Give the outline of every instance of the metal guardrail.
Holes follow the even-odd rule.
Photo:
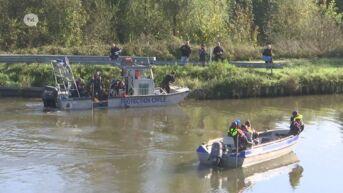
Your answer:
[[[0,55],[0,63],[50,63],[51,60],[62,59],[67,56],[70,62],[70,63],[83,64],[114,64],[117,62],[110,60],[111,59],[107,56],[95,56],[75,55]],[[132,57],[135,59],[148,59],[152,62],[153,62],[157,59],[154,57]],[[122,56],[119,58],[124,58],[127,56]]]
[[[272,63],[274,64],[258,63],[242,62],[236,61],[232,61],[229,63],[236,65],[237,67],[248,68],[268,68],[268,69],[272,68],[276,69],[280,69],[284,67],[284,64],[280,64]]]
[[[66,56],[69,58],[70,63],[79,64],[117,64],[118,62],[113,61],[107,56],[98,56],[76,55],[0,55],[0,63],[50,63],[51,60],[62,59]],[[230,61],[230,62],[238,67],[249,68],[283,68],[284,64],[271,64],[273,65],[262,63],[252,63],[248,62]],[[172,61],[158,60],[154,57],[133,57],[131,58],[139,60],[142,59],[149,60],[151,64],[160,65],[184,65],[176,61]],[[189,64],[199,65],[203,65],[199,62],[190,61]],[[121,56],[119,60],[124,58],[128,56]]]

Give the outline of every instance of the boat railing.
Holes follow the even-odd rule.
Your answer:
[[[72,92],[76,92],[78,97],[80,97],[80,93],[77,86],[76,82],[73,75],[72,70],[69,63],[69,59],[66,57],[62,60],[52,60],[51,62],[53,69],[54,76],[55,78],[55,82],[56,86],[60,92],[67,92],[69,97],[69,94],[70,96]]]

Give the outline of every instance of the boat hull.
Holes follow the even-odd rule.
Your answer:
[[[57,108],[61,110],[85,110],[99,107],[106,108],[118,108],[141,107],[149,107],[158,106],[173,105],[178,103],[182,101],[189,93],[189,89],[183,91],[169,94],[152,95],[130,96],[125,96],[109,98],[108,101],[103,102],[99,105],[93,102],[90,97],[78,98],[69,98],[63,95],[57,96]]]
[[[290,136],[259,145],[254,146],[250,149],[245,150],[237,153],[235,152],[228,152],[224,153],[221,159],[221,163],[223,167],[227,167],[231,168],[238,167],[246,167],[257,164],[277,158],[287,154],[293,151],[294,146],[295,146],[299,136],[294,136]],[[199,146],[197,150],[198,157],[201,164],[211,165],[214,162],[210,159],[209,159],[211,151],[210,144],[205,144]],[[276,130],[274,132],[279,132],[285,135],[289,130]],[[213,142],[222,140],[222,138],[219,138]],[[228,145],[233,145],[232,143]]]
[[[91,98],[67,98],[59,97],[57,100],[57,107],[62,110],[83,110],[92,109],[93,107],[93,100],[92,102]]]
[[[109,98],[108,101],[108,108],[123,108],[136,107],[140,107],[159,106],[172,105],[176,104],[180,102],[189,94],[189,90],[186,90],[186,91],[168,94],[154,95],[129,96],[121,97],[117,97]]]

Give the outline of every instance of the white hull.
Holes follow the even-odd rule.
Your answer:
[[[178,103],[182,101],[189,93],[189,89],[184,89],[178,92],[167,94],[152,95],[130,96],[125,96],[109,98],[106,105],[101,107],[114,108],[118,108],[141,107],[149,107],[158,106],[173,105]],[[89,98],[67,98],[63,96],[65,95],[60,95],[57,100],[57,107],[62,110],[85,110],[95,108],[97,107],[93,101]]]
[[[250,149],[245,150],[237,153],[233,151],[234,152],[228,152],[224,153],[221,162],[224,167],[234,168],[235,167],[246,167],[257,164],[277,158],[292,152],[293,149],[298,139],[298,136],[289,136],[278,139],[275,139],[270,142],[264,143],[254,146]],[[206,144],[199,146],[197,150],[198,157],[201,164],[211,165],[214,162],[209,158],[211,151],[211,145],[215,142],[224,141],[224,144],[233,147],[233,140],[229,140],[222,138],[218,138],[210,141]],[[276,133],[281,134],[286,134],[289,130],[277,130],[273,131],[269,131],[269,133],[274,134]],[[272,134],[269,138],[273,138]],[[229,141],[229,143],[225,143],[225,141]]]
[[[183,90],[185,91],[167,94],[149,95],[133,96],[117,97],[109,98],[108,101],[108,108],[119,108],[138,107],[161,106],[169,105],[173,105],[178,103],[182,101],[188,95],[189,91],[188,89]]]

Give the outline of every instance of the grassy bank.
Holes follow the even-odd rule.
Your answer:
[[[182,39],[175,37],[170,37],[167,39],[157,40],[147,37],[144,37],[137,39],[118,46],[123,49],[122,55],[129,56],[152,56],[156,57],[160,60],[180,60],[180,46],[185,43]],[[343,57],[343,42],[337,42],[334,47],[328,46],[329,51],[324,51],[314,46],[309,42],[300,46],[298,44],[293,44],[285,42],[279,42],[273,45],[273,54],[278,58],[301,58],[322,57]],[[110,48],[111,45],[107,44],[92,44],[88,45],[64,47],[57,45],[42,46],[33,48],[13,49],[8,52],[0,50],[0,54],[41,54],[64,55],[84,55],[109,56]],[[235,43],[228,40],[222,40],[222,45],[224,49],[224,57],[228,60],[249,60],[260,59],[262,51],[264,47],[255,43]],[[190,57],[190,61],[199,61],[198,51],[200,47],[200,43],[191,42],[192,53]],[[206,45],[208,53],[216,46],[216,42],[211,43]]]
[[[155,74],[155,79],[157,84],[161,81],[164,75],[174,70],[177,75],[177,80],[175,84],[189,87],[192,91],[189,97],[201,99],[231,98],[288,95],[332,93],[342,92],[343,80],[343,59],[335,58],[333,59],[297,59],[280,61],[285,64],[285,68],[281,69],[274,69],[272,75],[269,69],[254,69],[238,68],[233,65],[224,63],[212,63],[205,67],[195,66],[190,65],[186,66],[155,66],[153,70]],[[47,64],[0,64],[0,86],[17,87],[30,87],[37,86],[52,85],[54,81],[51,66]],[[107,65],[72,65],[74,76],[82,78],[88,82],[95,71],[101,71],[107,87],[110,81],[113,77],[119,77],[120,71],[118,68]]]

